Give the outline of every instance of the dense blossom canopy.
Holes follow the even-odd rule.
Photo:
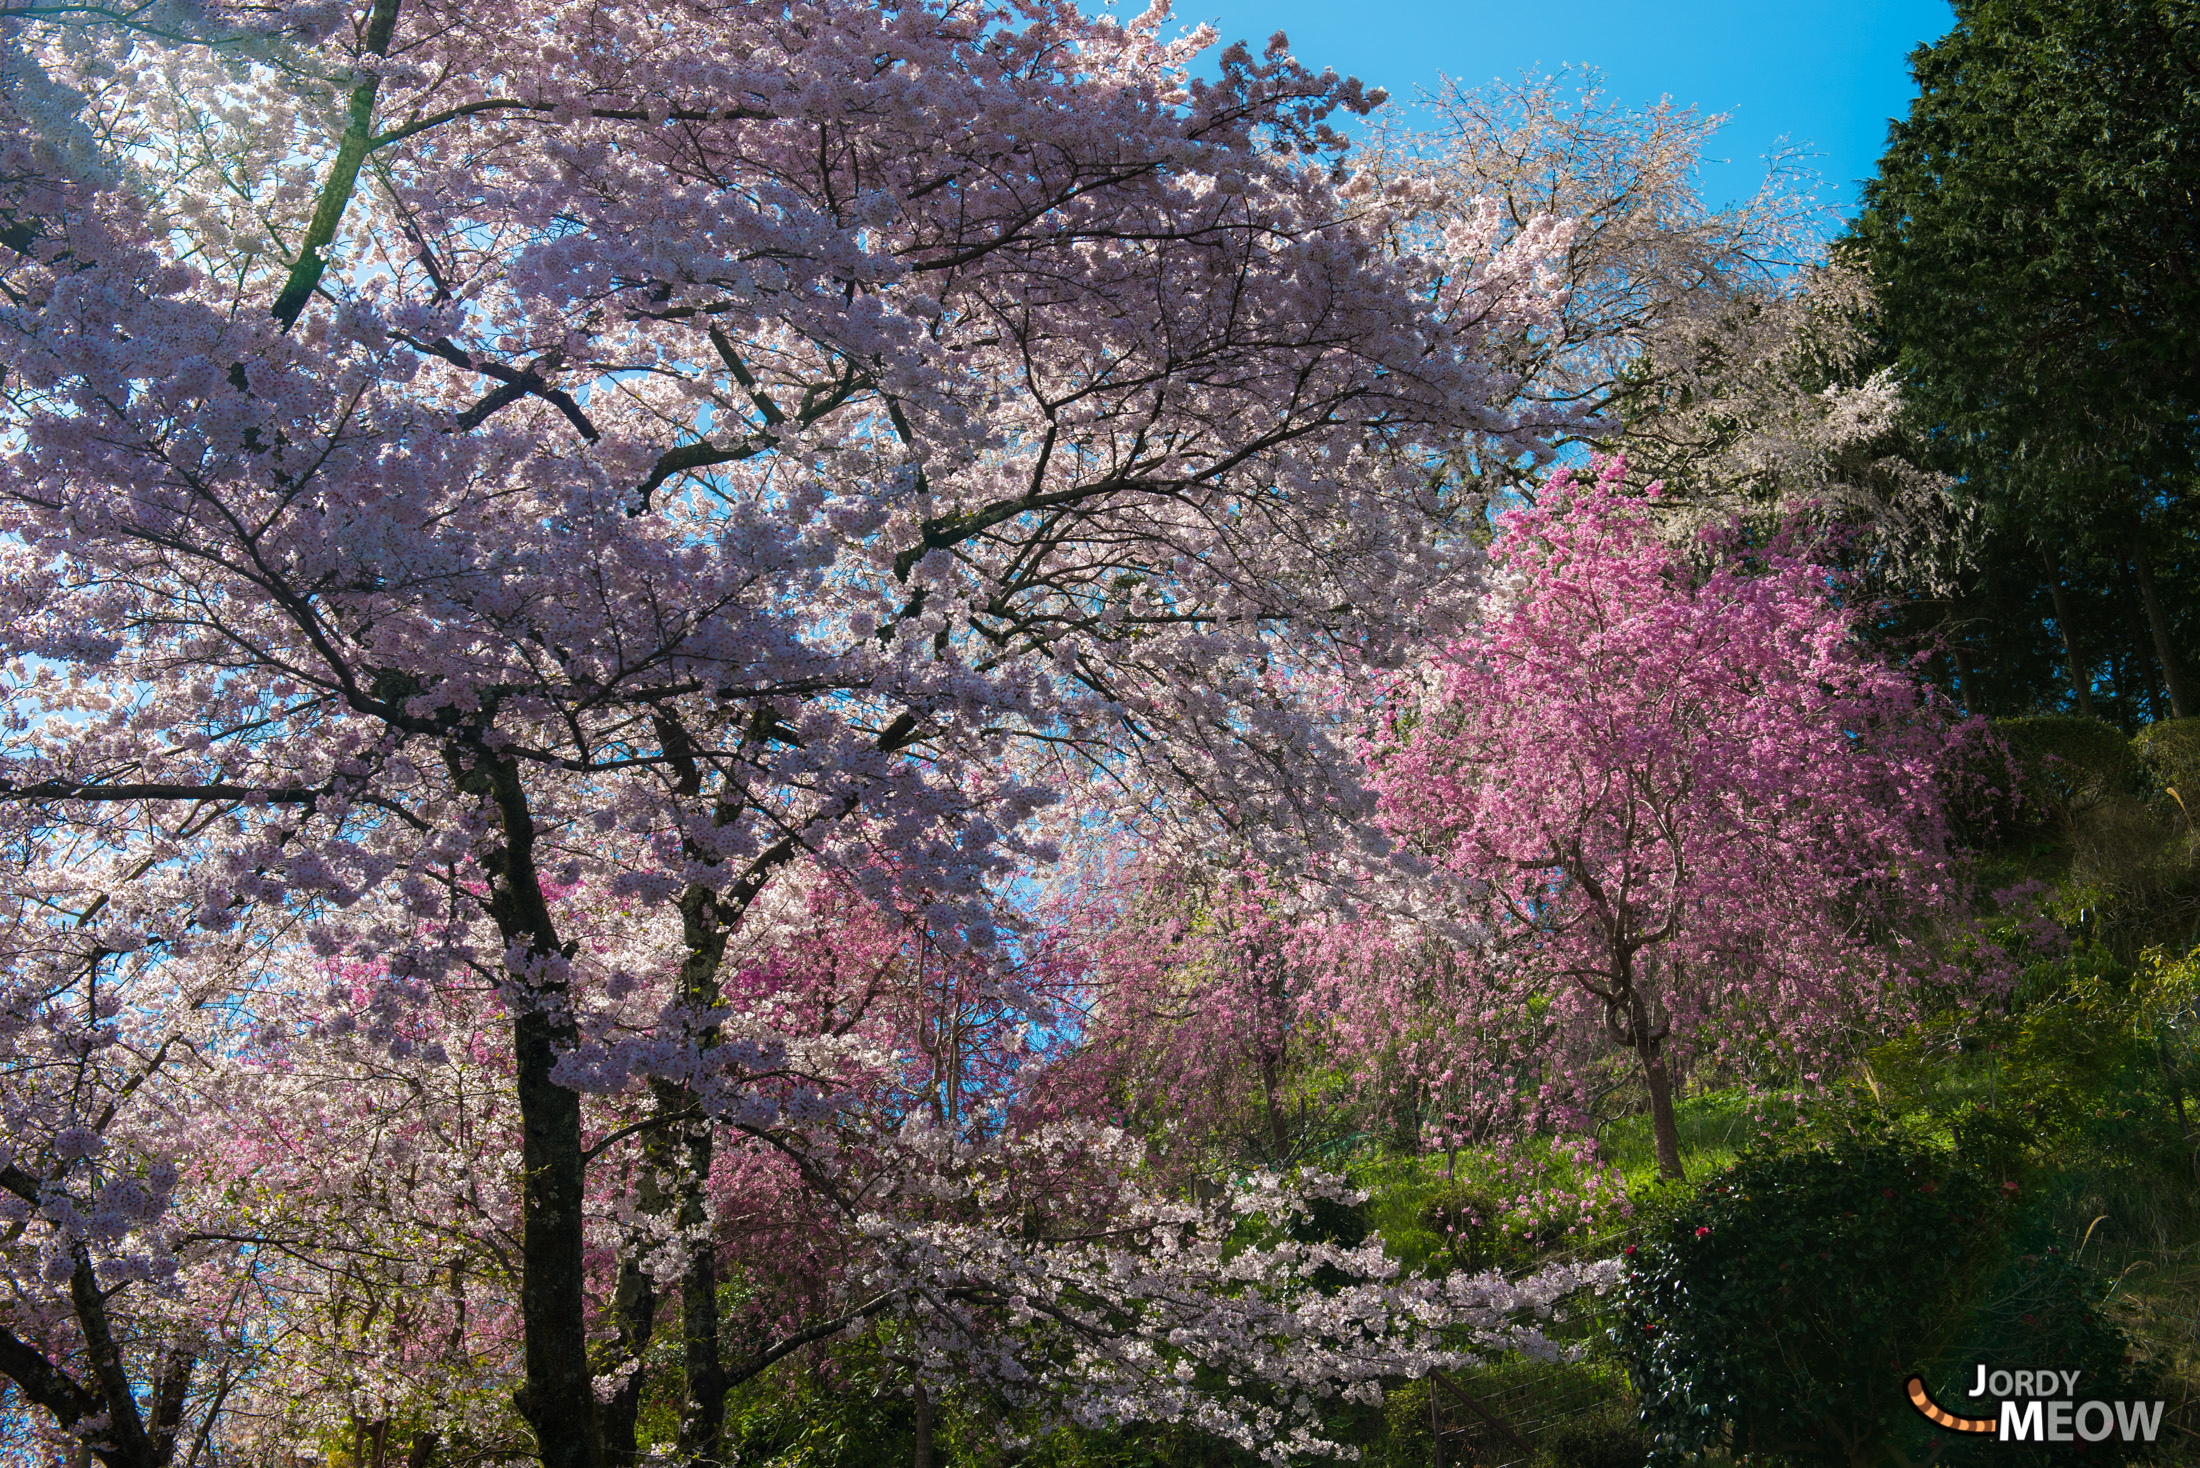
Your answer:
[[[1579,1012],[1644,1063],[1665,1167],[1679,1170],[1664,1062],[1666,1049],[1815,1056],[1838,1048],[1845,1029],[1912,986],[1929,960],[1894,919],[1950,903],[1958,885],[1948,857],[1941,782],[1962,736],[1903,669],[1883,664],[1859,644],[1859,609],[1842,601],[1843,577],[1793,543],[1750,544],[1736,533],[1701,545],[1708,567],[1680,554],[1656,532],[1655,504],[1623,493],[1624,466],[1613,461],[1588,481],[1561,474],[1536,505],[1506,514],[1494,553],[1494,604],[1472,635],[1451,644],[1370,751],[1387,825],[1414,849],[1464,882],[1493,952],[1492,980]]]
[[[1348,753],[1300,690],[1402,664],[1417,638],[1463,625],[1476,559],[1437,468],[1461,455],[1535,456],[1543,428],[1508,411],[1502,345],[1546,323],[1562,226],[1455,225],[1412,255],[1384,243],[1425,193],[1353,175],[1327,118],[1374,102],[1356,83],[1233,46],[1203,81],[1159,8],[1127,24],[1043,1],[955,4],[372,3],[9,8],[0,45],[1,620],[6,666],[0,1118],[9,1209],[1,1367],[50,1422],[114,1464],[161,1463],[290,1342],[361,1351],[368,1320],[419,1320],[487,1423],[509,1388],[545,1462],[632,1457],[639,1358],[682,1302],[685,1455],[716,1454],[725,1387],[782,1354],[883,1313],[955,1336],[959,1310],[1069,1331],[1063,1378],[1119,1416],[1182,1410],[1151,1354],[1201,1290],[1232,1301],[1181,1360],[1243,1354],[1271,1389],[1343,1389],[1378,1369],[1345,1335],[1409,1374],[1444,1322],[1498,1330],[1492,1285],[1349,1297],[1336,1327],[1304,1328],[1297,1267],[1168,1246],[1201,1228],[1099,1166],[1092,1213],[1149,1261],[1002,1216],[974,1146],[1045,1149],[958,1108],[1015,1067],[1008,1038],[1045,1015],[1001,932],[1000,881],[1053,846],[1046,825],[1113,808],[1284,856],[1329,844],[1364,804]],[[717,1333],[715,1221],[763,1198],[774,1166],[835,1223],[745,1366]],[[783,924],[797,870],[851,917],[830,954]],[[391,1419],[370,1385],[411,1380],[403,1353],[360,1366],[352,1411]],[[245,1282],[279,1315],[322,1311],[271,1343]],[[1251,1435],[1263,1397],[1212,1411]]]

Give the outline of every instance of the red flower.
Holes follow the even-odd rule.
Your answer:
[[[1707,1227],[1698,1227],[1695,1231],[1695,1236],[1699,1238],[1707,1236],[1712,1231]]]

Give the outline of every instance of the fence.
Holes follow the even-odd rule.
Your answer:
[[[1437,1468],[1513,1468],[1527,1463],[1555,1428],[1608,1414],[1626,1396],[1623,1388],[1610,1377],[1566,1363],[1509,1362],[1504,1368],[1458,1374],[1436,1370],[1429,1378],[1429,1424]],[[1546,1252],[1538,1258],[1537,1267],[1564,1261],[1582,1262],[1610,1257],[1635,1240],[1639,1231],[1631,1227]],[[1584,1340],[1602,1327],[1601,1310],[1578,1312],[1558,1335]]]

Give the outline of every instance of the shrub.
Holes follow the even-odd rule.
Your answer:
[[[1628,1362],[1647,1424],[1667,1451],[1692,1451],[1729,1434],[1736,1453],[1777,1453],[1795,1462],[1853,1463],[1929,1452],[1959,1458],[1969,1446],[1941,1441],[1909,1405],[1901,1384],[1914,1371],[1946,1401],[1968,1362],[1985,1359],[2083,1369],[2089,1396],[2138,1395],[2121,1333],[2101,1309],[2102,1282],[2050,1249],[2020,1254],[2013,1244],[2009,1188],[1949,1156],[1906,1140],[1881,1137],[1790,1153],[1753,1152],[1664,1220],[1633,1257],[1614,1339]],[[2000,1462],[2058,1461],[2053,1447],[2040,1456],[2002,1446]],[[2086,1462],[2116,1461],[2117,1444],[2094,1444]]]
[[[2143,777],[2144,787],[2158,813],[2189,831],[2200,818],[2200,717],[2157,722],[2140,731],[2131,741],[2131,749]]]
[[[2047,715],[1992,720],[1992,730],[2006,748],[2013,788],[1993,802],[1993,815],[2002,824],[2014,829],[2066,829],[2071,821],[2113,796],[2136,790],[2139,773],[2131,742],[2111,725],[2097,719],[2075,716]]]
[[[1643,1468],[1651,1449],[1651,1439],[1641,1428],[1620,1420],[1592,1419],[1555,1426],[1544,1434],[1539,1444],[1538,1468],[1546,1464],[1551,1468]]]

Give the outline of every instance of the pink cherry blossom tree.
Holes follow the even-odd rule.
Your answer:
[[[1311,1403],[1466,1359],[1475,1348],[1553,1349],[1536,1322],[1567,1293],[1608,1283],[1610,1269],[1561,1267],[1518,1282],[1495,1276],[1399,1277],[1377,1243],[1341,1252],[1275,1238],[1242,1250],[1244,1232],[1274,1234],[1337,1182],[1258,1173],[1196,1205],[1150,1186],[1143,1141],[1072,1115],[1011,1124],[1001,1101],[1023,1045],[1016,1018],[1039,1014],[1047,978],[968,951],[947,956],[913,924],[873,910],[828,871],[791,869],[751,913],[725,966],[720,1047],[754,1055],[742,1085],[788,1103],[726,1130],[701,1198],[681,1198],[663,1154],[695,1146],[699,1130],[650,1127],[657,1077],[610,1078],[656,1040],[633,1021],[676,994],[675,970],[577,995],[587,1035],[570,1064],[594,1072],[583,1103],[589,1170],[584,1268],[594,1313],[592,1380],[609,1447],[631,1456],[654,1312],[674,1303],[685,1350],[715,1362],[721,1392],[847,1331],[884,1325],[917,1391],[979,1382],[1013,1405],[1083,1422],[1186,1421],[1274,1458],[1329,1450]],[[427,1462],[443,1441],[462,1453],[511,1456],[522,1440],[506,1404],[523,1365],[520,1267],[511,1247],[521,1199],[520,1130],[489,987],[445,984],[393,1017],[387,1035],[357,1014],[377,981],[371,966],[343,965],[288,1004],[266,995],[254,1058],[197,1078],[225,1141],[197,1164],[203,1188],[165,1216],[183,1246],[225,1245],[216,1274],[251,1303],[200,1349],[229,1386],[217,1441],[233,1453],[271,1452],[301,1436],[341,1436],[373,1454]],[[657,928],[667,961],[679,957],[676,926],[578,889],[558,894],[558,916],[571,930]],[[690,1402],[679,1451],[712,1455],[706,1400]],[[1183,1372],[1201,1366],[1237,1373],[1240,1390],[1192,1389]],[[736,1318],[723,1322],[698,1288],[736,1280]]]
[[[279,0],[107,11],[33,0],[8,10],[0,101],[0,625],[7,1042],[46,1057],[0,1074],[17,1234],[0,1352],[19,1391],[112,1463],[171,1457],[185,1407],[202,1414],[224,1263],[206,1242],[204,1308],[172,1310],[170,1213],[211,1116],[185,1107],[177,1067],[225,1062],[293,995],[352,965],[342,1005],[359,1035],[393,1048],[431,995],[472,983],[503,1015],[517,1151],[513,1278],[522,1410],[545,1463],[594,1468],[609,1450],[592,1349],[647,1336],[677,1271],[638,1269],[624,1325],[593,1306],[591,1173],[624,1168],[684,1234],[732,1136],[791,1143],[845,1056],[757,1026],[779,1013],[727,959],[756,902],[799,860],[972,951],[997,944],[999,883],[1052,848],[1033,818],[1075,777],[1111,781],[1172,821],[1228,829],[1253,848],[1305,849],[1365,809],[1347,749],[1282,674],[1360,678],[1468,614],[1476,556],[1431,465],[1542,451],[1545,425],[1507,411],[1499,348],[1547,319],[1555,224],[1507,237],[1462,225],[1411,257],[1386,248],[1414,190],[1351,175],[1328,118],[1375,101],[1355,83],[1233,46],[1210,81],[1189,70],[1210,35],[1168,41],[1163,8],[1123,24],[1058,0],[817,6]],[[707,1439],[723,1374],[700,1338],[687,1356],[693,1432]],[[647,1093],[644,1111],[602,1152],[593,1107]],[[570,894],[635,904],[621,923],[597,922]],[[658,1220],[603,1247],[659,1254]]]
[[[1076,1045],[1042,1059],[1043,1075],[1017,1103],[1026,1116],[1106,1116],[1149,1138],[1155,1175],[1196,1193],[1249,1164],[1292,1162],[1338,1142],[1363,1144],[1375,1136],[1406,1152],[1475,1149],[1470,1167],[1490,1195],[1481,1223],[1541,1242],[1602,1225],[1625,1208],[1624,1187],[1580,1132],[1612,1070],[1610,1043],[1573,993],[1551,994],[1531,970],[1488,962],[1479,928],[1446,881],[1336,863],[1294,880],[1260,869],[1218,873],[1191,857],[1148,853],[1094,872],[1081,891],[1052,911],[1065,1008],[1075,1014]]]
[[[1488,935],[1483,963],[1529,980],[1558,1007],[1583,1009],[1642,1067],[1661,1171],[1681,1176],[1669,1057],[1766,1046],[1800,1069],[1903,1001],[1917,954],[1895,920],[1954,893],[1937,778],[1954,741],[1944,713],[1910,674],[1867,653],[1840,575],[1791,543],[1751,544],[1735,534],[1700,545],[1707,566],[1683,557],[1655,531],[1652,506],[1623,492],[1623,465],[1607,462],[1592,479],[1559,474],[1534,506],[1504,515],[1494,553],[1495,589],[1484,621],[1437,657],[1421,695],[1399,702],[1367,752],[1391,830],[1463,886]]]

